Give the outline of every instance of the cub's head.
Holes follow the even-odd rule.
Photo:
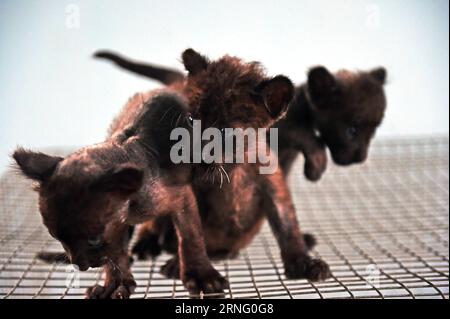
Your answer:
[[[213,127],[220,128],[263,128],[271,126],[277,119],[284,115],[294,94],[294,88],[292,82],[286,77],[281,75],[271,78],[266,76],[261,65],[255,62],[251,63],[245,63],[237,57],[225,56],[215,61],[210,61],[192,49],[187,49],[182,55],[182,59],[188,74],[185,90],[191,109],[190,116],[194,119],[201,120],[203,128]]]
[[[119,212],[123,209],[129,197],[141,187],[143,180],[143,172],[131,164],[123,164],[115,166],[108,166],[108,157],[104,157],[100,147],[92,147],[83,149],[64,158],[26,150],[19,148],[14,152],[13,157],[23,174],[37,183],[36,189],[39,195],[39,207],[43,222],[47,228],[51,236],[60,241],[70,258],[71,263],[76,264],[80,270],[86,270],[90,267],[97,267],[107,262],[107,253],[112,249],[114,227],[120,220]]]
[[[334,162],[340,165],[346,165],[363,162],[367,158],[370,142],[383,118],[386,106],[386,99],[383,87],[386,81],[387,71],[383,68],[379,68],[366,72],[361,72],[340,71],[333,75],[325,68],[320,66],[310,70],[306,87],[307,99],[312,108],[313,114],[319,133],[329,148]]]
[[[204,161],[206,171],[205,176],[212,176],[211,181],[220,180],[220,186],[224,178],[222,172],[227,176],[226,169],[234,165],[229,160],[234,163],[238,162],[235,157],[250,153],[255,154],[257,148],[255,139],[238,149],[235,143],[237,139],[233,133],[236,128],[238,132],[251,131],[272,126],[276,121],[286,113],[288,106],[294,95],[294,88],[292,83],[287,77],[280,75],[270,78],[266,76],[262,67],[258,62],[246,63],[237,57],[225,56],[213,62],[191,49],[187,49],[182,55],[182,60],[188,73],[184,88],[184,93],[188,100],[189,108],[188,118],[193,124],[201,122],[201,132],[211,138],[200,142],[205,145],[220,138],[224,150],[227,144],[235,144],[234,149],[226,153],[211,151],[215,159],[212,163]],[[200,122],[193,122],[200,119]]]

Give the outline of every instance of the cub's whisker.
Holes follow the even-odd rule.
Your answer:
[[[223,172],[225,175],[227,179],[228,183],[230,183],[230,179],[229,176],[223,166],[221,164],[220,168]]]

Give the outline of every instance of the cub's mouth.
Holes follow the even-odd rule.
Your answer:
[[[338,165],[343,166],[348,166],[355,163],[353,160],[349,160],[344,158],[332,156],[333,157],[333,161]]]
[[[348,166],[354,164],[363,163],[366,159],[367,155],[366,153],[354,152],[347,153],[345,152],[331,152],[332,157],[334,162],[338,165],[343,166]]]

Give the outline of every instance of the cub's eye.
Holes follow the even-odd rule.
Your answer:
[[[102,242],[102,240],[101,236],[98,236],[87,240],[89,247],[95,248],[101,246]]]
[[[353,126],[351,126],[346,129],[346,135],[349,140],[353,140],[356,136],[357,132],[356,128]]]
[[[193,126],[194,119],[190,113],[187,117],[188,123],[190,126]]]

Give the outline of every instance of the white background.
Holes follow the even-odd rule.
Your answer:
[[[226,54],[237,55],[249,61],[260,60],[272,75],[284,73],[297,83],[304,81],[306,70],[313,65],[322,64],[335,71],[341,68],[365,69],[383,65],[389,70],[389,82],[387,86],[388,108],[385,120],[377,135],[448,134],[449,92],[449,6],[447,0],[325,1],[281,1],[166,1],[122,1],[0,0],[0,172],[11,162],[8,156],[18,144],[32,148],[57,145],[85,145],[102,141],[109,124],[121,107],[134,92],[150,89],[158,84],[119,71],[107,63],[93,60],[90,54],[99,49],[112,49],[132,57],[180,68],[179,57],[184,48],[191,47],[213,58]],[[79,14],[79,29],[76,20],[77,10]]]

